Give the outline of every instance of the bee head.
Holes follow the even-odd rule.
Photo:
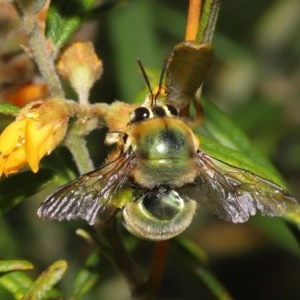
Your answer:
[[[173,106],[168,104],[164,105],[159,105],[157,101],[159,97],[166,99],[166,88],[162,85],[167,65],[169,59],[167,57],[164,62],[164,63],[160,77],[159,84],[154,90],[151,87],[150,82],[142,63],[138,57],[137,61],[139,66],[149,90],[150,94],[146,98],[144,105],[136,109],[131,113],[130,118],[129,124],[141,122],[150,119],[154,118],[173,117],[178,117],[179,113],[177,109]]]
[[[179,114],[177,110],[174,106],[170,105],[152,105],[154,106],[146,107],[142,106],[136,109],[131,113],[130,118],[130,124],[141,122],[150,119],[154,118],[173,117],[177,118]]]

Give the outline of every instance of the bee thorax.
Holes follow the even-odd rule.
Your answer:
[[[193,181],[196,175],[196,171],[195,158],[197,146],[196,139],[190,129],[184,123],[177,119],[171,118],[163,118],[161,119],[151,119],[139,124],[138,126],[131,128],[128,141],[131,145],[134,152],[137,158],[137,164],[135,169],[132,173],[134,180],[139,184],[148,188],[163,184],[170,184],[174,186],[180,186]]]

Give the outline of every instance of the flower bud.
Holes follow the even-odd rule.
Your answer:
[[[65,80],[69,81],[72,87],[78,95],[80,103],[88,103],[89,92],[95,81],[99,79],[103,72],[102,63],[95,53],[94,48],[91,42],[79,42],[71,45],[62,53],[60,57],[57,65],[57,69],[60,76]]]

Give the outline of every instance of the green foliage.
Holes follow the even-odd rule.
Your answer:
[[[292,1],[283,1],[279,10],[279,2],[263,2],[256,0],[242,4],[238,1],[223,1],[217,34],[214,38],[215,63],[205,82],[201,102],[204,113],[203,123],[195,129],[203,149],[216,158],[269,179],[283,186],[289,186],[299,198],[300,194],[299,186],[300,162],[299,158],[300,140],[298,84],[296,73],[299,60],[299,18],[290,16],[287,12],[300,11],[295,0],[291,10]],[[52,154],[37,175],[27,171],[0,180],[0,214],[2,218],[0,255],[4,260],[0,261],[0,299],[63,299],[65,295],[70,295],[71,299],[126,299],[128,290],[112,270],[111,265],[103,255],[103,240],[95,244],[86,244],[74,234],[76,223],[52,223],[39,220],[35,215],[36,208],[48,192],[75,175],[72,160],[68,155],[59,155]],[[300,265],[299,261],[300,253],[295,237],[299,239],[299,216],[291,216],[289,226],[281,219],[256,217],[246,225],[230,225],[213,218],[211,214],[202,211],[202,204],[198,210],[199,218],[189,232],[191,239],[181,237],[171,242],[170,261],[163,279],[161,299],[270,299],[298,299],[300,293],[298,281]],[[92,93],[94,101],[120,99],[129,102],[141,103],[148,92],[146,88],[140,91],[144,84],[135,62],[136,56],[141,58],[149,74],[153,88],[157,84],[163,59],[183,37],[187,4],[159,1],[131,1],[114,5],[104,14],[93,6],[94,0],[82,1],[52,1],[47,20],[47,37],[52,39],[57,49],[65,45],[90,13],[98,20],[95,41],[104,63],[104,77]],[[141,266],[148,270],[152,245],[122,233],[128,251],[134,255]],[[101,142],[104,138],[97,133],[87,140],[97,164],[105,159],[106,153]],[[267,26],[278,14],[289,26],[285,35],[268,36],[272,26]],[[53,287],[64,277],[67,266],[65,261],[57,261],[41,272],[44,267],[59,257],[65,257],[70,267],[69,273],[62,280],[58,290]],[[15,115],[19,108],[0,103],[0,114]],[[206,18],[198,38],[203,41]],[[17,256],[33,261],[12,260]],[[34,274],[31,270],[33,265],[38,266]],[[253,288],[256,284],[262,287],[260,291]],[[197,290],[197,296],[186,292]],[[283,180],[277,168],[285,174]]]
[[[6,260],[4,261],[0,261],[0,273],[2,273],[17,270],[29,270],[33,268],[33,266],[30,262],[26,261],[16,260]]]
[[[98,253],[93,253],[87,260],[84,266],[83,267],[79,272],[75,280],[74,281],[72,292],[72,297],[75,299],[81,299],[83,295],[84,295],[90,291],[100,279],[99,269],[100,265],[99,262],[100,258]]]
[[[32,282],[31,278],[24,273],[17,271],[13,272],[11,272],[7,274],[1,276],[0,281],[1,286],[8,291],[13,295],[15,299],[21,299],[23,298],[25,294],[27,289],[29,288],[32,283]]]
[[[18,107],[4,103],[0,103],[0,113],[7,115],[16,115],[18,113],[19,109]]]
[[[62,260],[56,262],[51,265],[35,280],[26,293],[23,298],[24,300],[28,300],[32,299],[36,300],[49,299],[57,299],[59,296],[61,294],[55,291],[52,291],[53,286],[61,279],[65,272],[67,268],[67,263]]]
[[[57,291],[52,288],[62,277],[65,271],[66,271],[67,265],[65,261],[58,261],[54,263],[50,266],[34,281],[31,280],[29,276],[18,270],[25,270],[32,269],[33,265],[26,261],[7,261],[0,261],[0,266],[1,272],[6,272],[6,274],[1,276],[0,281],[0,285],[14,295],[15,299],[32,300],[53,299],[62,299],[62,295]]]
[[[49,170],[45,169],[40,171],[38,175],[36,175],[29,171],[17,174],[9,178],[5,178],[0,181],[0,188],[1,192],[0,197],[0,216],[2,216],[15,206],[28,198],[44,188],[53,178],[54,174]],[[28,184],[30,181],[30,185]]]
[[[204,1],[204,5],[203,10],[201,16],[198,33],[197,34],[196,40],[200,42],[211,43],[212,43],[213,36],[218,16],[221,2],[220,0],[214,1],[215,0],[210,0],[208,1]]]
[[[47,17],[47,37],[51,39],[57,48],[58,49],[62,47],[72,36],[82,23],[84,19],[93,7],[94,3],[94,0],[86,0],[82,1],[77,0],[73,1],[52,1]]]
[[[199,129],[200,133],[204,131],[204,136],[200,138],[200,142],[203,147],[203,149],[213,156],[234,166],[245,169],[270,180],[280,185],[286,186],[278,173],[269,161],[258,151],[245,134],[232,120],[212,103],[203,98],[201,102],[204,110],[204,119],[203,123]],[[209,136],[219,143],[218,145],[206,140],[205,135]]]
[[[207,259],[206,255],[202,249],[198,247],[199,246],[192,241],[184,238],[178,238],[174,244],[175,251],[176,257],[178,254],[178,259],[180,259],[180,256],[186,257],[186,261],[184,263],[186,268],[188,268],[199,283],[204,285],[216,299],[221,300],[229,300],[233,299],[229,293],[219,280],[216,277],[205,265]]]

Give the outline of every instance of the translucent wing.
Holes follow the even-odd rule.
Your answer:
[[[113,161],[96,170],[83,175],[60,188],[48,197],[40,206],[38,210],[38,215],[41,217],[59,220],[59,221],[77,219],[81,218],[86,220],[91,225],[93,225],[98,214],[100,215],[102,221],[108,220],[112,215],[116,209],[116,206],[112,204],[112,200],[118,192],[126,183],[131,171],[135,164],[134,155],[126,153]]]
[[[264,215],[268,215],[272,216],[281,215],[297,210],[299,206],[296,200],[285,190],[276,184],[245,170],[228,165],[213,158],[201,151],[199,151],[197,162],[199,166],[199,174],[197,179],[198,193],[203,200],[206,201],[211,210],[224,219],[235,223],[247,221],[250,215],[255,215],[258,209]]]

